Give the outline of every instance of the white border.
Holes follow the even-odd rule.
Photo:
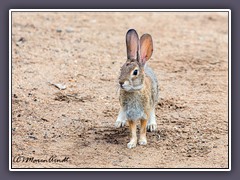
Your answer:
[[[9,171],[231,171],[231,10],[229,9],[10,9],[9,12]],[[229,41],[228,47],[229,47],[228,51],[229,55],[228,64],[228,85],[229,89],[228,96],[228,110],[229,132],[228,131],[229,138],[229,150],[228,154],[229,158],[229,169],[200,169],[202,168],[196,169],[141,169],[87,169],[50,169],[11,169],[12,161],[12,153],[11,155],[12,149],[11,143],[12,141],[11,136],[12,122],[11,124],[12,116],[12,103],[11,99],[12,95],[12,86],[11,88],[12,80],[12,74],[11,69],[12,59],[12,48],[11,50],[12,43],[11,38],[12,28],[11,24],[12,14],[13,11],[26,12],[46,12],[44,11],[55,12],[63,11],[70,12],[107,12],[140,12],[138,11],[147,12],[154,12],[152,11],[159,12],[197,12],[216,12],[223,11],[229,13],[228,32],[228,43]]]
[[[12,74],[11,70],[12,58],[12,47],[11,49],[12,43],[11,39],[12,31],[11,16],[11,12],[13,11],[9,10],[9,168],[10,172],[12,170],[13,172],[13,169],[11,169],[12,160],[11,155],[12,157],[12,137],[11,139],[12,131],[12,100],[11,102],[12,94]]]
[[[16,11],[31,12],[46,12],[44,11],[53,12],[58,12],[62,11],[71,12],[79,12],[77,11],[86,12],[122,12],[137,12],[141,11],[146,12],[154,12],[152,11],[161,12],[184,12],[182,11],[189,12],[196,12],[200,11],[205,12],[218,12],[222,11],[229,12],[232,10],[228,9],[11,9],[8,11],[12,12]]]
[[[232,62],[231,53],[231,10],[229,10],[228,13],[229,13],[228,34],[228,48],[229,46],[228,53],[229,53],[228,60],[228,73],[229,71],[228,78],[228,83],[229,81],[228,88],[229,86],[228,91],[229,96],[228,99],[228,112],[229,130],[228,134],[229,134],[228,138],[229,148],[228,157],[229,155],[229,171],[231,171],[231,132],[232,134],[231,127],[231,119],[232,121],[231,116],[231,60]]]

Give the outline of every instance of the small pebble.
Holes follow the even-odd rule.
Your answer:
[[[22,44],[22,43],[26,42],[26,39],[22,37],[16,42],[17,47],[18,46]]]
[[[29,138],[31,138],[35,140],[38,139],[34,136],[31,136],[30,134]]]
[[[70,33],[75,31],[71,28],[67,28],[66,31],[66,32]]]
[[[60,29],[56,29],[56,32],[61,33],[63,31]]]

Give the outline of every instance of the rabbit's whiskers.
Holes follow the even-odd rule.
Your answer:
[[[116,84],[116,94],[118,94],[120,89],[120,85],[118,84]]]

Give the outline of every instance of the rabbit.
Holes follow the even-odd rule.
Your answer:
[[[119,78],[120,94],[119,99],[121,107],[114,127],[123,127],[128,121],[131,136],[130,141],[126,146],[130,149],[136,147],[137,143],[137,139],[136,128],[137,121],[140,121],[141,126],[140,130],[139,145],[147,145],[146,130],[152,131],[156,130],[157,126],[155,114],[155,105],[157,104],[159,91],[158,90],[158,81],[156,76],[151,68],[147,64],[147,62],[150,58],[152,54],[153,50],[153,44],[151,35],[145,34],[141,36],[140,41],[137,33],[135,29],[130,29],[126,34],[127,60],[121,68]]]

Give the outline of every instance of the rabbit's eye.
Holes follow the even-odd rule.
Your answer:
[[[133,75],[137,76],[136,75],[138,74],[138,70],[134,70]]]

